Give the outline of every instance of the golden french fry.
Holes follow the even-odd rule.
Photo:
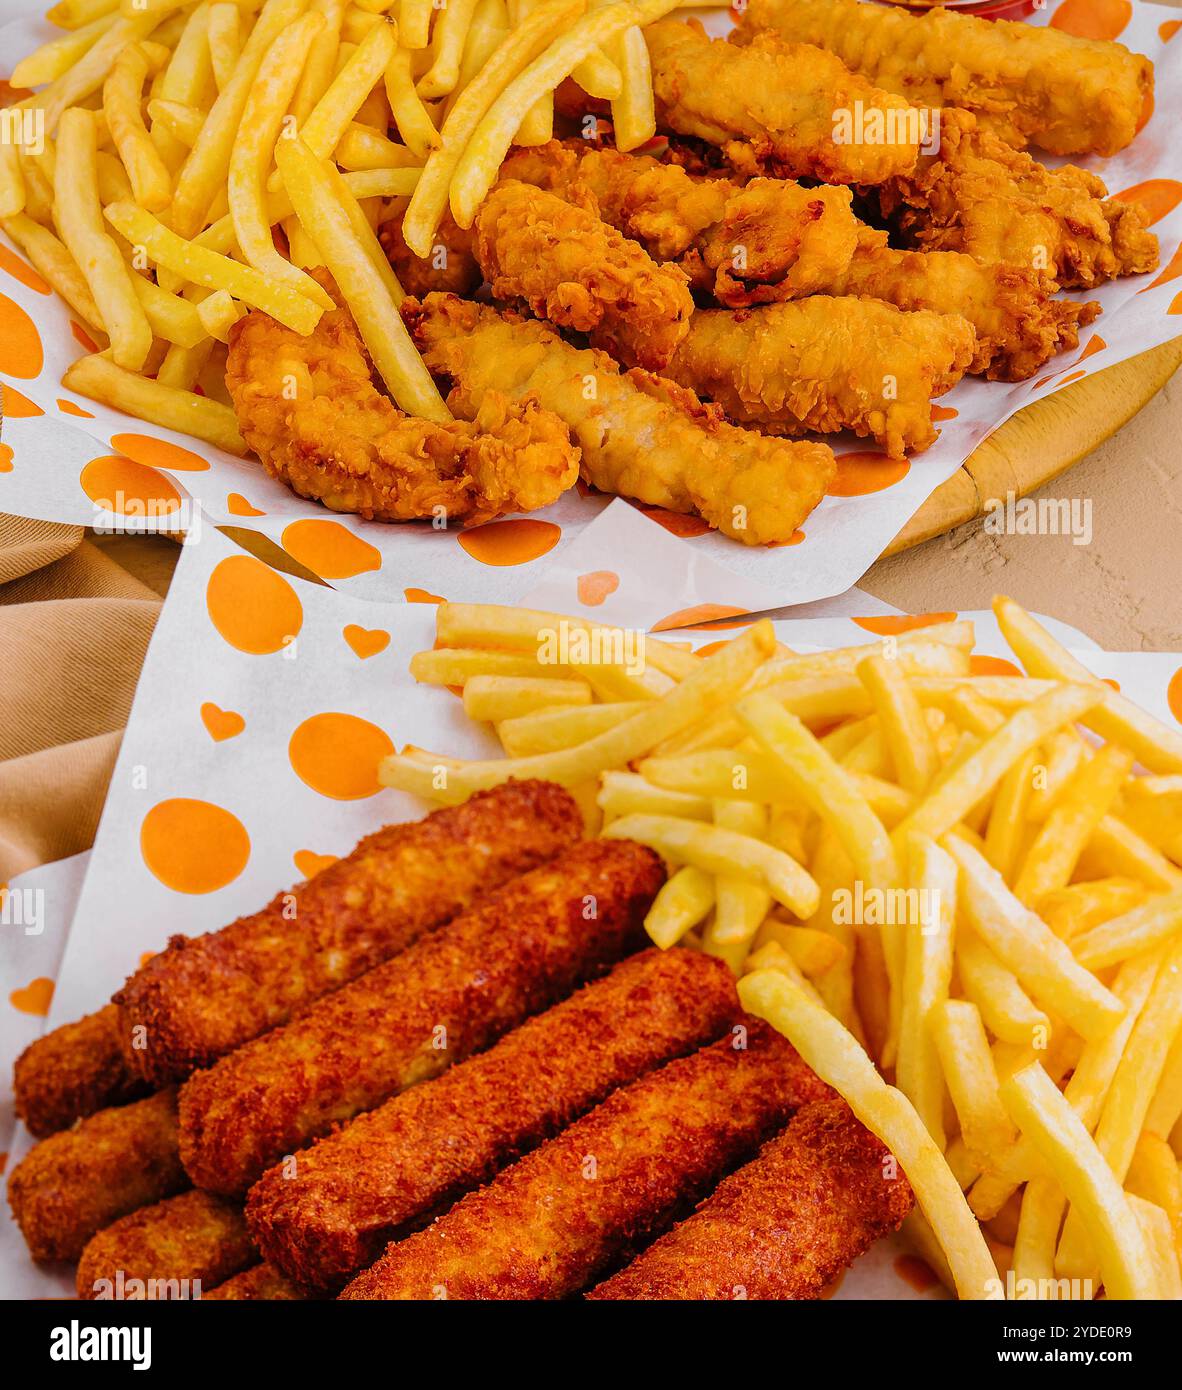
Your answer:
[[[190,302],[164,290],[143,276],[135,275],[131,278],[133,286],[153,331],[157,338],[184,348],[193,348],[208,334],[198,309]]]
[[[622,702],[587,706],[559,707],[538,710],[526,716],[504,720],[498,724],[497,733],[507,754],[511,757],[520,757],[575,746],[622,722],[643,708],[642,702]]]
[[[828,974],[842,963],[849,953],[846,946],[834,935],[826,931],[785,922],[774,916],[768,916],[756,935],[754,946],[761,947],[769,942],[775,942],[789,955],[805,976],[814,981]]]
[[[973,931],[965,929],[957,933],[956,960],[961,987],[966,997],[976,1005],[991,1032],[1004,1041],[1029,1046],[1037,1036],[1050,1036],[1050,1021],[1045,1013],[1036,1008],[1014,975]]]
[[[715,917],[711,927],[711,936],[714,943],[729,947],[752,941],[771,908],[771,895],[767,890],[739,874],[718,874],[715,885]],[[713,820],[718,828],[760,839],[767,838],[768,818],[764,807],[748,802],[718,799],[713,804]]]
[[[153,83],[148,107],[151,137],[171,173],[178,171],[196,140],[216,91],[207,37],[207,20],[209,0],[202,0],[189,13],[166,66]],[[165,103],[174,118],[180,110],[196,112],[198,120],[186,122],[186,133],[191,132],[191,138],[184,138],[153,114],[152,105],[157,101]]]
[[[1166,1301],[1182,1301],[1182,1274],[1179,1269],[1179,1258],[1175,1245],[1174,1231],[1168,1214],[1156,1204],[1132,1193],[1127,1193],[1127,1201],[1142,1230],[1153,1278],[1157,1286],[1159,1299]]]
[[[1026,810],[1026,819],[1037,824],[1043,823],[1065,787],[1089,758],[1090,750],[1073,726],[1054,734],[1044,743],[1045,756],[1040,757],[1036,771],[1036,777]]]
[[[985,837],[985,853],[989,861],[1008,883],[1012,881],[1025,830],[1026,810],[1032,791],[1034,770],[1039,756],[1037,748],[1030,748],[1002,775],[991,807]]]
[[[344,0],[316,0],[313,9],[324,17],[325,25],[320,37],[307,58],[290,109],[298,130],[324,95],[336,74],[342,24],[346,6]]]
[[[605,51],[621,75],[620,92],[612,99],[611,116],[616,148],[629,153],[654,137],[656,128],[649,53],[640,26],[631,26],[605,42]]]
[[[645,920],[645,928],[654,944],[663,949],[673,946],[708,915],[714,904],[714,878],[709,874],[691,865],[686,865],[671,876],[659,891]]]
[[[452,419],[397,310],[404,296],[374,233],[340,173],[330,162],[317,159],[299,137],[280,141],[275,153],[287,192],[302,225],[316,243],[346,302],[377,370],[397,404],[409,413],[438,422]]]
[[[408,49],[419,50],[427,48],[429,43],[432,8],[432,0],[400,0],[399,18],[400,42]]]
[[[1108,1298],[1156,1298],[1158,1293],[1141,1229],[1118,1182],[1080,1120],[1041,1066],[1034,1062],[1001,1084],[1001,1099],[1014,1122],[1035,1147],[1078,1213],[1097,1257]]]
[[[57,142],[55,184],[57,224],[65,246],[86,279],[111,344],[111,355],[115,365],[136,371],[144,365],[152,345],[152,331],[132,283],[133,277],[112,237],[105,230],[99,198],[95,125],[93,114],[77,107],[62,114]]]
[[[179,274],[184,280],[203,285],[212,290],[225,289],[235,298],[262,310],[298,333],[311,333],[323,311],[310,300],[284,286],[277,285],[255,270],[180,237],[143,209],[129,203],[115,203],[104,209],[107,220],[133,246],[142,247],[150,260]]]
[[[637,775],[629,772],[609,771],[602,774],[598,803],[606,816],[617,818],[633,814],[679,817],[700,820],[709,820],[712,816],[712,805],[708,800],[689,796],[656,788]]]
[[[73,257],[53,233],[21,213],[0,220],[0,227],[24,252],[30,262],[88,326],[103,333],[102,319],[87,282]]]
[[[200,301],[196,307],[196,314],[207,335],[223,343],[228,342],[230,329],[245,312],[225,289],[215,291]]]
[[[101,88],[111,68],[126,45],[144,40],[158,22],[151,13],[138,13],[133,16],[122,16],[103,32],[85,54],[57,78],[35,94],[28,104],[45,111],[45,134],[53,134],[64,111],[81,103]]]
[[[1113,875],[1138,879],[1157,892],[1172,892],[1182,888],[1182,871],[1129,826],[1112,814],[1102,818],[1079,858],[1077,871],[1083,879]]]
[[[547,675],[566,679],[571,677],[568,666],[542,664],[534,653],[520,653],[469,647],[458,648],[439,647],[416,653],[411,659],[409,670],[415,680],[423,683],[446,686],[462,686],[474,675],[518,676],[522,677]]]
[[[1152,899],[1094,928],[1071,943],[1071,949],[1080,964],[1093,971],[1098,971],[1140,952],[1154,948],[1182,930],[1182,890]]]
[[[371,29],[330,84],[323,96],[300,126],[299,137],[308,149],[320,159],[331,155],[371,90],[382,78],[397,44],[397,31],[392,24],[380,19]]]
[[[474,78],[509,32],[510,24],[505,0],[479,0],[466,39],[457,83],[445,106],[445,114],[451,109],[461,92]]]
[[[229,0],[218,0],[210,5],[207,22],[207,40],[214,77],[219,92],[224,91],[231,80],[242,50],[242,36],[240,30],[240,12],[238,6]]]
[[[1083,722],[1102,737],[1129,748],[1139,762],[1152,771],[1162,773],[1182,773],[1182,733],[1167,727],[1090,672],[1013,600],[1000,596],[994,599],[993,608],[1007,641],[1031,676],[1055,678],[1094,686],[1101,699],[1088,712]]]
[[[193,392],[209,360],[214,344],[214,339],[207,338],[192,348],[182,348],[175,345],[170,347],[156,375],[158,385],[171,387],[188,392]]]
[[[458,83],[463,52],[476,7],[476,0],[449,0],[435,26],[433,40],[434,59],[431,66],[417,84],[418,93],[423,98],[431,100],[449,95]]]
[[[103,110],[112,139],[127,172],[136,201],[153,213],[168,206],[172,196],[172,178],[144,124],[141,112],[141,94],[144,82],[151,69],[148,56],[141,44],[129,44],[119,55],[103,85]]]
[[[1072,884],[1046,895],[1040,903],[1039,914],[1060,939],[1070,942],[1087,931],[1127,912],[1145,902],[1151,892],[1144,884],[1128,878],[1111,877]]]
[[[936,774],[938,764],[935,744],[919,703],[897,663],[875,655],[858,665],[857,674],[870,695],[895,769],[896,779],[905,789],[918,795],[926,791]]]
[[[578,680],[479,674],[471,677],[464,686],[463,699],[465,712],[471,720],[494,722],[528,715],[544,708],[558,706],[590,706],[592,698],[590,687]]]
[[[67,29],[75,29],[108,15],[114,14],[119,9],[119,0],[59,0],[46,13],[46,19],[56,27]]]
[[[1018,1137],[998,1097],[998,1077],[979,1010],[970,1001],[946,1000],[931,1014],[930,1025],[945,1080],[960,1122],[962,1138],[970,1154],[988,1167],[991,1156],[1007,1148]]]
[[[960,866],[960,905],[979,936],[1015,975],[1037,1003],[1064,1019],[1085,1038],[1095,1038],[1111,1030],[1126,1012],[1119,999],[1076,961],[1068,947],[1053,934],[1039,918],[1016,899],[996,871],[973,846],[955,835],[946,836],[943,844]]]
[[[430,253],[432,241],[448,201],[449,189],[458,165],[476,131],[494,103],[551,40],[583,12],[586,0],[548,0],[540,5],[505,38],[451,108],[440,131],[440,145],[428,158],[422,177],[403,219],[403,239],[415,254],[425,259]],[[404,46],[415,46],[406,41],[404,30]]]
[[[1146,1116],[1145,1128],[1152,1133],[1163,1136],[1170,1136],[1182,1116],[1182,1035],[1175,1040],[1165,1063],[1160,1081]]]
[[[396,47],[385,70],[385,88],[394,122],[405,144],[418,157],[424,159],[441,143],[441,136],[416,90],[413,75],[414,53],[409,49]]]
[[[738,984],[740,1000],[747,1011],[767,1020],[791,1042],[809,1066],[842,1095],[859,1119],[888,1147],[909,1179],[919,1205],[947,1259],[959,1296],[966,1299],[1001,1298],[1001,1282],[982,1234],[965,1201],[960,1186],[910,1101],[898,1090],[886,1083],[853,1037],[824,1008],[812,1002],[779,973],[759,971],[744,977]]]
[[[153,130],[161,126],[186,147],[190,149],[198,137],[204,121],[204,114],[195,108],[179,102],[159,98],[148,101],[147,112],[153,123]]]
[[[10,84],[15,88],[31,89],[54,81],[74,66],[117,21],[117,16],[112,12],[97,17],[66,34],[47,42],[20,60],[11,71]]]
[[[74,361],[63,376],[63,386],[83,396],[136,416],[140,419],[201,438],[232,453],[243,455],[246,451],[232,408],[193,392],[174,388],[123,369],[102,355],[91,355]]]

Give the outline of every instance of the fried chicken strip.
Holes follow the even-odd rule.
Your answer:
[[[1153,64],[1117,42],[1078,37],[1053,27],[982,18],[938,8],[919,15],[901,8],[850,0],[751,0],[741,15],[740,42],[768,29],[790,42],[819,45],[877,86],[922,106],[963,108],[975,114],[980,124],[1017,149],[1033,143],[1054,154],[1114,154],[1132,142],[1153,89]]]
[[[311,334],[303,337],[256,309],[232,327],[225,378],[243,437],[269,474],[298,494],[338,511],[390,522],[445,516],[452,523],[476,524],[509,512],[530,511],[553,503],[577,478],[577,454],[562,423],[532,400],[514,402],[490,393],[476,419],[441,424],[405,415],[375,386],[371,362],[349,310],[342,305],[324,314]],[[326,288],[335,289],[327,275],[316,273]]]
[[[685,274],[674,266],[656,264],[642,247],[602,221],[596,212],[567,202],[551,192],[508,178],[494,187],[478,211],[474,226],[476,257],[496,299],[522,302],[536,315],[556,325],[589,334],[590,342],[625,364],[658,370],[665,365],[686,333],[694,305]]]
[[[71,1126],[74,1122],[107,1107],[121,1105],[147,1093],[146,1084],[128,1068],[120,1045],[117,1006],[110,1004],[76,1022],[60,1026],[28,1045],[14,1063],[13,1084],[15,1112],[35,1137],[42,1138]]]
[[[731,308],[789,299],[829,289],[835,277],[845,270],[855,249],[858,224],[852,213],[850,190],[839,187],[806,188],[786,179],[753,179],[744,186],[730,179],[693,179],[682,167],[647,156],[627,154],[609,148],[597,149],[577,140],[513,150],[502,169],[502,178],[513,178],[545,188],[572,202],[590,198],[602,219],[644,246],[657,260],[676,260],[695,287]]]
[[[256,1258],[240,1207],[204,1191],[192,1191],[131,1213],[100,1232],[89,1242],[79,1261],[76,1279],[80,1299],[130,1299],[171,1300],[201,1297],[201,1286],[215,1287],[251,1264]]]
[[[429,1084],[414,1087],[315,1145],[294,1164],[271,1168],[248,1194],[247,1215],[252,1234],[266,1258],[294,1280],[313,1288],[338,1288],[375,1259],[406,1223],[447,1203],[491,1178],[498,1169],[559,1131],[617,1087],[719,1036],[738,1013],[737,995],[727,966],[698,952],[649,950],[618,965],[611,974],[511,1031],[487,1052],[457,1065]]]
[[[34,1260],[76,1260],[95,1233],[135,1209],[179,1192],[188,1185],[178,1153],[176,1092],[171,1088],[122,1107],[102,1110],[82,1120],[75,1128],[56,1133],[38,1143],[14,1169],[8,1181],[8,1201]]]
[[[125,1054],[142,1075],[157,1084],[184,1077],[288,1019],[294,1012],[397,954],[423,934],[469,907],[480,896],[544,862],[581,838],[582,820],[576,803],[566,791],[550,783],[528,781],[505,784],[458,807],[438,810],[419,821],[387,827],[363,839],[352,853],[272,901],[260,911],[198,938],[173,937],[167,949],[148,960],[115,997]]]
[[[436,233],[431,257],[422,260],[409,249],[403,237],[401,213],[379,227],[380,242],[404,292],[417,298],[434,291],[454,293],[467,298],[480,287],[483,277],[472,250],[472,231],[457,226],[448,208],[444,213]]]
[[[629,842],[587,841],[548,865],[511,882],[473,909],[307,1010],[287,1025],[251,1042],[188,1081],[180,1095],[180,1150],[187,1173],[203,1188],[227,1194],[243,1194],[267,1167],[343,1122],[484,1048],[528,1017],[563,997],[580,981],[597,975],[640,943],[644,915],[665,877],[660,861],[651,851]]]
[[[1149,215],[1140,204],[1108,198],[1106,186],[1096,175],[1070,165],[1050,170],[1025,153],[1013,149],[989,131],[978,129],[972,115],[948,109],[942,116],[939,154],[924,158],[914,174],[889,181],[877,191],[884,215],[898,214],[899,229],[923,250],[961,251],[988,263],[1005,263],[1047,273],[1061,288],[1092,288],[1111,278],[1150,271],[1158,264],[1158,239],[1147,230]]]
[[[888,1150],[859,1122],[843,1099],[833,1098],[812,1103],[799,1109],[783,1134],[766,1143],[757,1158],[723,1181],[689,1218],[667,1233],[624,1269],[586,1295],[593,1300],[818,1300],[831,1280],[884,1235],[897,1229],[914,1204],[907,1178],[893,1167]]]
[[[752,546],[788,539],[823,497],[836,471],[831,450],[819,443],[776,441],[729,425],[720,409],[704,405],[693,392],[636,368],[624,374],[606,354],[573,348],[541,323],[522,322],[484,306],[433,294],[422,302],[407,300],[402,310],[430,369],[456,383],[448,401],[461,415],[476,409],[488,390],[502,391],[516,398],[533,393],[566,421],[582,450],[582,476],[596,488],[683,513],[695,512],[725,534]]]
[[[830,1093],[785,1040],[763,1024],[749,1018],[731,1035],[616,1092],[589,1114],[503,1172],[488,1186],[466,1197],[430,1227],[390,1246],[384,1256],[343,1290],[342,1299],[559,1299],[573,1294],[661,1230],[724,1173],[785,1122],[800,1105]]]
[[[1079,326],[1091,323],[1099,313],[1099,304],[1053,299],[1054,283],[1039,271],[1001,263],[984,263],[962,252],[897,250],[889,247],[885,233],[861,226],[855,251],[844,271],[834,277],[826,289],[831,294],[865,296],[883,300],[906,312],[925,309],[944,314],[962,314],[976,331],[976,351],[967,371],[996,380],[1015,381],[1028,378],[1058,352],[1077,347]]]
[[[764,173],[786,178],[808,177],[834,184],[875,184],[911,172],[926,135],[926,114],[847,69],[837,57],[809,45],[789,44],[772,34],[759,33],[743,48],[723,39],[709,39],[700,28],[675,20],[663,20],[644,28],[650,54],[658,126],[718,145],[734,168],[745,175]],[[834,121],[839,112],[857,124],[844,140]]]
[[[976,350],[975,332],[966,318],[927,311],[905,313],[885,303],[869,299],[814,296],[804,300],[741,311],[702,311],[695,315],[690,332],[667,370],[670,378],[717,402],[732,420],[753,424],[771,433],[834,432],[846,429],[875,438],[893,456],[927,448],[937,438],[931,417],[931,398],[949,390],[963,375]]]
[[[253,1266],[200,1295],[204,1301],[308,1301],[309,1294],[286,1278],[271,1265],[264,1262]]]

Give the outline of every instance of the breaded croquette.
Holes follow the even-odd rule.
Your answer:
[[[353,852],[271,902],[267,907],[218,931],[195,938],[174,937],[166,950],[150,959],[117,994],[124,1051],[141,1074],[159,1083],[185,1076],[271,1028],[286,1022],[297,1010],[373,968],[507,880],[546,861],[582,836],[582,816],[570,794],[553,784],[531,781],[505,784],[458,807],[439,810],[421,820],[387,827],[363,839]]]
[[[431,1226],[389,1247],[384,1256],[343,1290],[343,1299],[560,1299],[577,1292],[666,1227],[728,1170],[782,1125],[801,1104],[831,1094],[785,1039],[758,1020],[746,1019],[720,1041],[620,1089],[589,1114],[503,1172],[490,1185],[466,1197]]]
[[[8,1199],[33,1257],[39,1260],[75,1260],[95,1233],[133,1210],[176,1193],[188,1185],[177,1149],[177,1108],[175,1088],[169,1088],[143,1100],[97,1112],[72,1129],[56,1133],[38,1143],[14,1169],[8,1181]]]
[[[723,1182],[690,1216],[587,1296],[598,1300],[794,1300],[819,1298],[830,1281],[880,1237],[897,1229],[913,1205],[912,1189],[884,1146],[858,1121],[844,1101],[835,1096],[800,1108],[785,1132],[765,1145],[758,1157]]]
[[[309,1297],[307,1293],[285,1277],[270,1264],[264,1262],[255,1265],[211,1289],[207,1292],[203,1290],[201,1296],[204,1301],[306,1301]]]
[[[274,1031],[246,1045],[188,1081],[180,1094],[180,1150],[188,1174],[199,1186],[227,1194],[241,1194],[272,1164],[348,1119],[486,1047],[523,1020],[566,995],[579,981],[596,976],[641,943],[643,917],[665,878],[661,862],[652,851],[630,842],[586,841],[486,898],[483,902]]]
[[[249,1192],[247,1219],[261,1252],[293,1279],[315,1288],[338,1287],[377,1257],[402,1226],[487,1181],[500,1167],[548,1138],[622,1084],[717,1037],[739,1010],[730,970],[719,961],[698,952],[653,950],[623,961],[611,974],[513,1030],[486,1052],[457,1065],[427,1085],[414,1087],[357,1119],[297,1158],[272,1168]]]

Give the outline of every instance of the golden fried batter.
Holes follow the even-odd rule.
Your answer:
[[[402,234],[402,214],[397,215],[379,228],[380,242],[405,294],[420,297],[434,291],[455,293],[465,298],[480,288],[483,276],[472,251],[472,232],[459,227],[446,209],[435,234],[431,257],[423,259],[415,255],[406,244]]]
[[[116,1006],[110,1004],[76,1022],[60,1026],[30,1044],[15,1061],[13,1076],[14,1105],[17,1116],[23,1120],[32,1134],[40,1138],[71,1126],[75,1121],[110,1106],[123,1104],[147,1093],[145,1083],[128,1068],[120,1046]]]
[[[433,294],[421,303],[408,299],[402,308],[430,370],[455,382],[449,401],[460,414],[476,409],[488,391],[503,391],[517,397],[535,393],[567,422],[582,449],[582,476],[596,488],[683,513],[695,512],[726,535],[751,546],[787,540],[823,497],[836,469],[831,450],[821,443],[773,440],[728,424],[720,408],[704,405],[692,391],[636,368],[624,374],[606,354],[573,348],[541,323],[522,322],[488,307]]]
[[[643,248],[602,221],[596,212],[564,201],[553,193],[513,179],[501,179],[481,205],[474,224],[476,257],[496,299],[523,302],[535,314],[558,326],[589,334],[591,343],[627,365],[659,370],[667,363],[686,332],[694,306],[685,274],[674,266],[656,264]]]
[[[665,877],[660,861],[650,850],[625,841],[584,841],[553,862],[514,881],[444,927],[427,935],[399,955],[314,1005],[285,1026],[251,1042],[188,1081],[180,1096],[180,1148],[187,1172],[200,1186],[228,1194],[243,1193],[270,1165],[346,1120],[490,1045],[506,1031],[568,993],[579,981],[597,975],[640,943],[644,915]]]
[[[202,1300],[249,1301],[307,1301],[310,1295],[286,1278],[272,1266],[264,1262],[253,1266],[202,1294]]]
[[[389,826],[363,839],[351,854],[274,899],[267,908],[198,938],[173,937],[167,949],[149,959],[116,996],[125,1050],[132,1064],[155,1084],[181,1078],[291,1017],[293,1012],[373,968],[517,874],[536,867],[582,837],[582,817],[570,793],[551,783],[521,780],[475,796],[462,806],[437,810],[420,821]]]
[[[487,1187],[466,1197],[430,1227],[390,1246],[384,1256],[343,1290],[343,1299],[558,1299],[577,1293],[613,1262],[637,1249],[701,1196],[717,1178],[781,1126],[800,1105],[831,1093],[785,1040],[761,1021],[746,1018],[733,1034],[618,1091],[589,1114],[503,1172]]]
[[[297,1165],[278,1164],[249,1191],[247,1220],[262,1254],[295,1280],[314,1288],[337,1288],[377,1257],[402,1226],[487,1181],[501,1167],[555,1133],[615,1089],[663,1063],[716,1038],[739,1011],[730,970],[719,961],[696,951],[652,949],[623,962],[608,975],[510,1032],[492,1048],[358,1118],[299,1157]]]
[[[76,1278],[78,1295],[83,1299],[139,1298],[159,1301],[198,1298],[203,1287],[217,1286],[256,1260],[240,1207],[206,1192],[192,1191],[131,1213],[100,1232],[89,1242],[79,1261]]]
[[[718,403],[733,421],[754,424],[772,433],[834,432],[846,429],[875,438],[892,456],[925,449],[937,438],[931,417],[931,398],[947,391],[962,377],[977,348],[972,325],[963,317],[923,311],[904,313],[890,305],[869,298],[813,296],[803,300],[740,311],[701,311],[695,316],[690,333],[667,370],[670,377]]]
[[[242,435],[269,474],[303,497],[322,502],[331,509],[386,521],[444,518],[451,524],[476,524],[510,512],[535,510],[553,502],[576,481],[578,455],[562,422],[531,399],[513,403],[491,394],[475,419],[442,424],[405,415],[374,384],[372,366],[351,314],[342,306],[325,313],[312,333],[304,337],[254,309],[231,329],[226,379]],[[336,290],[327,274],[316,272],[325,287]]]
[[[99,1112],[83,1120],[76,1128],[51,1135],[35,1146],[10,1174],[7,1197],[33,1257],[39,1260],[75,1260],[95,1233],[132,1210],[182,1190],[188,1184],[178,1155],[176,1092],[171,1088],[140,1101]]]
[[[767,1143],[757,1158],[721,1183],[692,1216],[665,1235],[632,1263],[586,1296],[599,1300],[818,1299],[832,1279],[882,1236],[897,1229],[914,1203],[910,1186],[883,1144],[858,1121],[844,1100],[832,1097],[800,1108],[783,1134]]]

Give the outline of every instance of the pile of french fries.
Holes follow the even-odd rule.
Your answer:
[[[632,838],[659,851],[672,873],[648,915],[647,932],[662,949],[681,943],[722,958],[735,970],[744,1007],[774,1023],[895,1154],[917,1193],[909,1234],[960,1297],[1129,1298],[1182,1298],[1182,731],[1164,726],[1088,671],[1016,603],[1001,597],[994,611],[1025,676],[973,673],[973,625],[962,620],[915,629],[876,643],[804,655],[783,649],[766,620],[702,651],[549,613],[448,603],[438,609],[436,646],[411,661],[417,680],[461,689],[466,714],[495,728],[507,757],[471,762],[412,747],[382,764],[383,783],[449,805],[514,776],[554,779],[577,795],[592,834]]]
[[[229,328],[251,307],[263,310],[296,333],[310,334],[333,300],[307,270],[322,266],[330,270],[392,399],[408,413],[443,422],[451,416],[398,316],[403,293],[375,235],[382,221],[402,217],[406,244],[427,258],[448,204],[460,226],[469,227],[511,143],[542,143],[553,133],[553,90],[572,73],[591,95],[609,100],[619,148],[634,149],[654,134],[651,76],[641,27],[676,7],[676,0],[227,0],[59,0],[46,17],[64,32],[18,62],[11,77],[20,119],[9,119],[4,132],[32,131],[32,139],[0,139],[0,227],[67,303],[100,349],[71,365],[62,384],[79,394],[241,454],[246,451],[223,381]]]

